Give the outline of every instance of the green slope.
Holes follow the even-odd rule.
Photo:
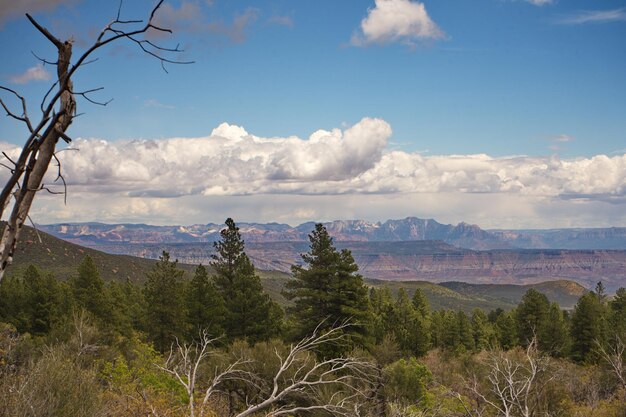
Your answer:
[[[518,303],[525,292],[532,287],[546,294],[551,301],[557,301],[564,308],[571,308],[586,289],[572,281],[556,281],[530,285],[518,285],[474,284],[455,282],[436,284],[424,281],[394,281],[366,279],[366,285],[376,287],[388,287],[395,293],[400,288],[405,288],[411,297],[418,287],[424,292],[434,310],[443,309],[456,309],[468,312],[477,307],[487,311],[498,308],[511,309]],[[19,273],[32,263],[44,270],[54,273],[57,278],[64,280],[75,274],[78,266],[86,254],[91,256],[105,280],[129,280],[140,284],[145,278],[145,274],[152,269],[156,261],[123,255],[113,255],[76,245],[41,232],[37,233],[31,227],[25,227],[16,252],[13,265],[8,269],[7,274]],[[290,278],[290,274],[274,271],[258,271],[266,291],[275,301],[284,306],[290,303],[280,294],[285,284]],[[195,266],[182,264],[179,266],[186,271],[185,277],[190,277]]]

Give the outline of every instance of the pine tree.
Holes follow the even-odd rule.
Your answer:
[[[86,255],[78,267],[78,275],[74,277],[70,281],[70,285],[73,296],[78,308],[83,308],[99,320],[103,322],[108,322],[110,317],[110,306],[105,293],[104,286],[104,282],[100,276],[99,270],[90,256]]]
[[[350,343],[336,349],[332,354],[341,354],[353,346],[367,343],[371,315],[367,295],[367,291],[362,278],[358,273],[358,268],[349,250],[337,251],[325,227],[321,224],[317,224],[314,231],[309,235],[310,245],[310,252],[301,256],[306,266],[296,265],[292,267],[293,279],[286,284],[285,296],[294,301],[294,306],[289,310],[298,324],[296,337],[300,338],[310,333],[320,325],[325,328],[347,321],[356,322],[349,333]]]
[[[547,321],[543,327],[539,339],[539,348],[543,351],[555,357],[562,357],[567,353],[569,346],[569,336],[567,324],[564,318],[563,313],[558,304],[555,302],[550,305],[550,308]]]
[[[527,346],[534,337],[540,338],[543,328],[547,323],[550,304],[546,296],[535,289],[529,289],[523,297],[517,308],[515,317],[518,334],[518,338],[522,346]]]
[[[226,312],[224,326],[226,333],[230,339],[244,338],[250,342],[266,340],[279,334],[282,327],[282,309],[264,293],[260,278],[256,273],[253,265],[244,251],[245,247],[244,242],[234,221],[229,217],[225,223],[227,227],[220,232],[221,240],[213,244],[216,252],[210,265],[216,270],[213,279],[219,293],[224,301]]]
[[[221,336],[224,332],[224,322],[226,312],[224,302],[215,285],[208,275],[207,269],[203,266],[199,265],[194,272],[194,276],[186,287],[185,295],[190,336],[190,340],[198,336],[198,332],[203,331],[207,331],[212,337]]]
[[[62,293],[59,282],[50,274],[45,274],[35,267],[31,265],[25,271],[23,277],[23,297],[21,307],[22,311],[21,315],[25,318],[24,326],[21,330],[37,336],[44,336],[52,329],[53,325],[59,321],[62,317],[63,312],[61,308],[62,300]]]
[[[626,342],[626,288],[619,288],[616,293],[614,298],[609,302],[610,312],[610,325],[611,333],[609,336],[612,338],[619,336],[622,341]]]
[[[376,288],[372,287],[369,294],[369,298],[372,314],[371,334],[375,341],[375,343],[382,343],[384,338],[391,333],[395,325],[393,315],[394,306],[392,294],[390,288],[386,286],[382,288]]]
[[[184,272],[177,267],[178,261],[171,261],[169,253],[164,251],[152,271],[148,272],[143,291],[147,307],[146,315],[145,330],[157,350],[164,352],[176,338],[181,339],[186,332],[185,326],[186,320],[183,300],[182,285],[182,279]]]
[[[573,359],[579,362],[594,363],[598,360],[598,357],[596,348],[598,343],[602,344],[606,342],[608,332],[607,325],[607,314],[606,307],[597,293],[589,292],[580,297],[576,305],[571,320],[571,334],[572,342],[571,355]]]
[[[472,325],[469,319],[466,314],[462,311],[458,311],[457,316],[459,332],[459,338],[460,344],[464,349],[464,350],[469,352],[474,351],[475,347]]]
[[[487,316],[481,308],[475,308],[472,312],[471,321],[475,350],[480,351],[490,347],[493,331],[488,320]]]
[[[518,344],[517,329],[516,331],[515,311],[511,312],[503,312],[497,316],[495,324],[496,337],[501,348],[505,350],[511,349]]]

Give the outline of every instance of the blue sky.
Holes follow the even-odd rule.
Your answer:
[[[206,138],[194,155],[207,154],[196,162],[219,171],[222,164],[244,161],[237,174],[217,175],[224,183],[196,181],[200,185],[156,182],[155,177],[173,178],[172,173],[154,172],[141,161],[130,176],[128,164],[84,172],[83,156],[67,156],[76,198],[65,207],[50,199],[36,207],[42,221],[78,220],[141,221],[156,223],[220,221],[228,209],[251,221],[298,221],[361,217],[373,219],[414,215],[452,222],[464,220],[492,227],[625,226],[626,70],[626,7],[625,1],[523,0],[231,1],[182,0],[166,2],[157,18],[174,30],[173,36],[156,39],[170,46],[179,42],[186,49],[180,59],[196,61],[191,65],[167,65],[168,72],[128,43],[119,43],[99,52],[99,61],[82,69],[74,81],[83,88],[105,87],[92,98],[113,101],[105,108],[79,101],[79,116],[69,132],[92,158],[97,138],[122,155],[134,140],[147,141],[175,153],[185,154],[171,138]],[[7,59],[0,68],[0,83],[22,91],[31,104],[33,115],[54,68],[39,66],[31,51],[49,59],[53,51],[22,15],[27,10],[59,37],[74,36],[78,51],[116,14],[117,1],[30,0],[0,6],[0,44]],[[325,165],[323,150],[317,161],[309,137],[320,128],[327,132],[327,149],[348,153],[334,158],[335,165]],[[24,131],[8,119],[0,122],[0,139],[9,146],[20,143]],[[136,0],[124,2],[122,16],[143,17],[153,2]],[[121,210],[84,210],[89,201],[115,201]],[[215,151],[216,136],[240,143],[235,162],[230,143]],[[217,127],[223,123],[245,129],[236,134]],[[199,169],[167,160],[179,171]],[[357,144],[349,145],[345,137],[350,128]],[[250,155],[265,162],[251,169]],[[283,148],[268,151],[271,137]],[[252,137],[266,145],[251,146]],[[93,184],[108,185],[99,191]]]

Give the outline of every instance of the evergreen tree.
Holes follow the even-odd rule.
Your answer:
[[[216,252],[210,265],[216,270],[213,279],[219,293],[223,299],[226,312],[224,326],[227,336],[232,339],[244,338],[251,342],[255,342],[268,339],[279,334],[282,326],[282,309],[270,299],[264,291],[259,277],[256,273],[253,265],[244,251],[245,245],[238,228],[233,220],[228,218],[225,223],[227,227],[220,232],[221,240],[213,244]]]
[[[199,331],[205,330],[214,337],[222,335],[225,332],[223,327],[226,313],[224,302],[215,285],[209,276],[205,266],[199,265],[194,272],[194,276],[188,284],[186,288],[186,303],[190,335],[189,339],[198,336]]]
[[[352,342],[331,353],[341,353],[351,348],[353,343],[358,345],[366,343],[370,321],[370,312],[366,287],[350,252],[345,249],[340,252],[336,250],[326,228],[321,224],[317,224],[314,231],[309,235],[310,243],[310,252],[301,256],[306,266],[296,265],[292,267],[293,279],[286,284],[285,296],[295,301],[290,311],[297,322],[296,337],[302,337],[310,333],[320,325],[326,328],[345,321],[355,322],[358,326],[352,326],[349,335]]]
[[[495,327],[496,337],[501,348],[505,350],[513,349],[518,343],[515,316],[515,312],[503,312],[496,317]]]
[[[569,335],[567,325],[562,311],[556,302],[551,304],[546,324],[543,326],[539,340],[539,348],[543,351],[555,357],[561,357],[565,355],[569,347]]]
[[[469,319],[466,314],[462,311],[458,311],[457,315],[459,334],[459,339],[460,345],[467,351],[474,351],[475,347],[472,325]]]
[[[109,282],[105,289],[106,296],[110,306],[110,316],[108,320],[109,326],[114,330],[126,337],[130,337],[134,330],[140,330],[143,316],[146,309],[145,299],[140,287],[134,284],[128,279],[123,282],[115,281]]]
[[[459,318],[455,312],[451,310],[447,310],[444,312],[442,312],[442,335],[441,345],[449,350],[456,351],[460,348],[461,344],[459,324],[460,324]]]
[[[21,314],[25,319],[23,328],[18,330],[30,333],[37,336],[44,336],[52,329],[53,325],[57,323],[62,319],[63,313],[61,306],[63,301],[61,286],[52,274],[44,274],[39,269],[34,266],[30,265],[23,274],[23,297],[21,305],[22,312]]]
[[[369,295],[370,304],[372,311],[372,315],[371,334],[375,341],[375,343],[382,343],[384,338],[391,333],[394,327],[394,304],[391,291],[388,286],[381,288],[377,288],[371,287]]]
[[[430,316],[430,308],[429,303],[422,289],[421,288],[417,288],[412,298],[412,302],[415,309],[420,315],[424,320],[429,320]]]
[[[518,334],[518,339],[523,346],[527,346],[530,341],[535,337],[540,338],[544,327],[547,323],[550,304],[546,296],[535,289],[529,289],[523,297],[517,308],[515,317]]]
[[[178,261],[171,261],[169,253],[164,251],[152,271],[148,272],[143,291],[146,303],[145,328],[147,334],[157,350],[164,352],[176,338],[181,338],[185,333],[185,315],[182,287],[182,279],[184,272],[177,267]]]
[[[393,332],[400,348],[406,352],[410,352],[413,356],[421,356],[427,353],[430,343],[430,335],[425,320],[420,313],[415,309],[414,305],[409,299],[408,295],[402,287],[398,292],[394,309]]]
[[[104,282],[100,276],[99,270],[90,256],[86,255],[78,267],[78,275],[70,280],[70,286],[74,299],[78,307],[84,309],[102,322],[110,322],[111,309],[104,290]]]
[[[474,342],[475,350],[480,351],[490,347],[493,331],[488,320],[487,316],[481,308],[475,308],[472,312],[471,321],[472,331]]]
[[[610,312],[610,320],[609,318],[611,333],[609,338],[615,338],[615,336],[619,336],[624,343],[626,343],[626,288],[619,288],[616,293],[614,298],[609,302]]]
[[[607,325],[607,311],[600,297],[595,292],[589,292],[580,297],[576,305],[571,320],[571,334],[572,342],[571,355],[573,359],[579,362],[594,363],[598,360],[598,357],[596,348],[598,343],[602,344],[606,342],[608,332]]]

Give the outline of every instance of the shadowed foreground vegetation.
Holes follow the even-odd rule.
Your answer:
[[[303,265],[292,269],[292,277],[281,295],[291,301],[284,311],[265,291],[247,255],[236,225],[229,219],[216,246],[216,254],[209,268],[197,266],[190,279],[183,279],[183,269],[165,253],[146,273],[141,283],[128,280],[104,281],[99,267],[88,253],[67,280],[59,280],[47,270],[31,266],[14,273],[0,284],[0,416],[327,416],[530,416],[626,416],[626,289],[621,289],[610,299],[601,285],[580,296],[573,311],[565,311],[536,289],[529,289],[512,310],[474,308],[469,314],[457,308],[434,310],[420,287],[409,293],[405,288],[366,287],[349,250],[338,251],[321,224],[310,234],[310,251],[303,256]]]

